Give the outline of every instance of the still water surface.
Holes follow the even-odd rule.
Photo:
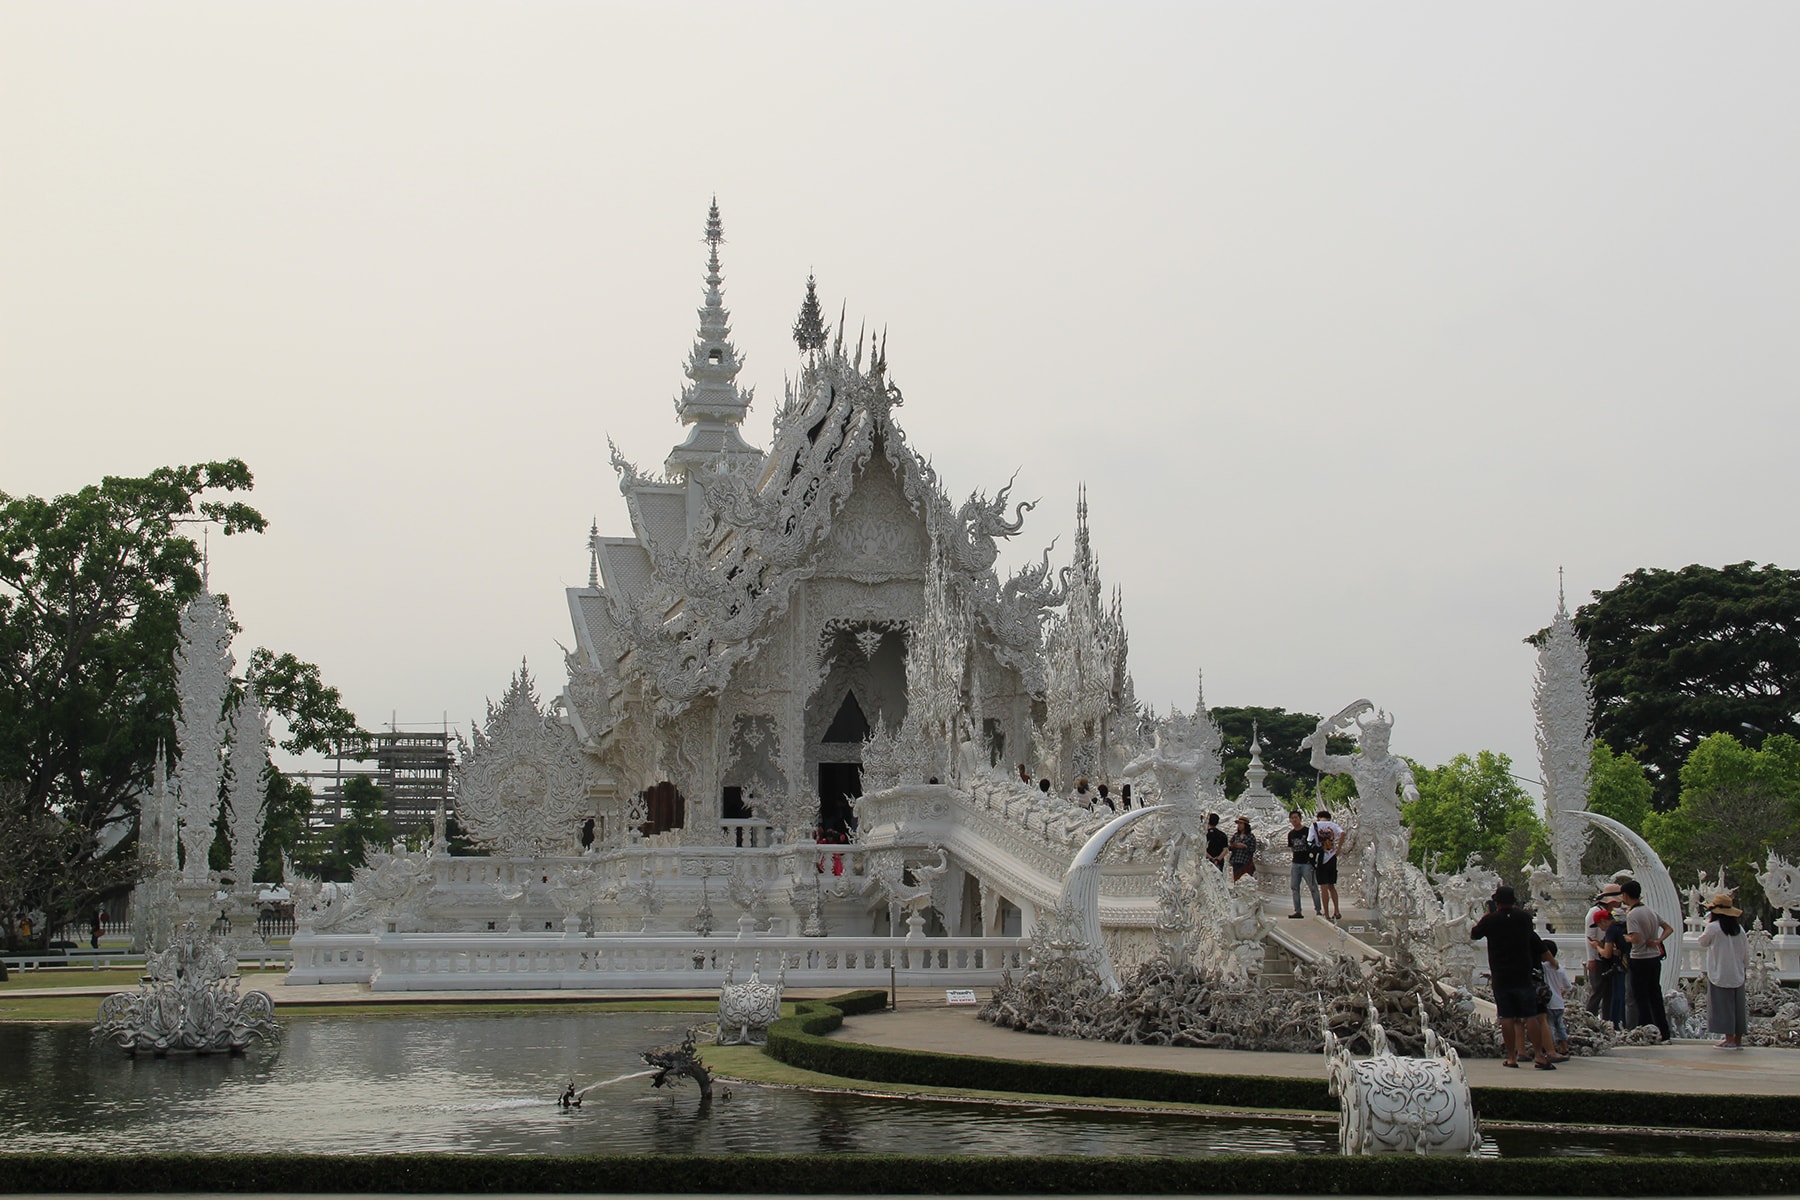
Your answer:
[[[96,1152],[187,1151],[601,1153],[887,1152],[945,1154],[1107,1154],[1189,1156],[1229,1153],[1336,1153],[1335,1121],[1243,1120],[864,1098],[731,1084],[732,1095],[703,1110],[694,1087],[654,1092],[643,1077],[588,1091],[582,1109],[562,1111],[554,1099],[571,1080],[580,1087],[643,1069],[639,1052],[678,1039],[690,1018],[677,1014],[558,1014],[416,1018],[291,1019],[277,1048],[254,1048],[244,1057],[129,1058],[113,1048],[90,1046],[85,1027],[0,1025],[0,1146],[16,1150]],[[1490,1154],[1646,1152],[1601,1135],[1552,1137],[1513,1133],[1485,1147]],[[1654,1153],[1768,1153],[1770,1148],[1659,1138]]]

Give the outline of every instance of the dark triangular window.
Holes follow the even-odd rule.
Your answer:
[[[860,743],[870,735],[870,725],[853,692],[847,692],[842,704],[822,739],[825,743]]]

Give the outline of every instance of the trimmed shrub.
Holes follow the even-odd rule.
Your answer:
[[[1081,1156],[993,1157],[866,1155],[609,1156],[396,1155],[131,1155],[0,1154],[0,1192],[206,1192],[371,1193],[375,1192],[516,1193],[844,1193],[864,1188],[889,1194],[1174,1193],[1429,1195],[1754,1195],[1800,1190],[1800,1159],[1711,1159],[1696,1169],[1672,1170],[1669,1159],[1504,1159],[1239,1155],[1178,1159]]]

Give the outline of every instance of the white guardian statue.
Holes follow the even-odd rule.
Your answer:
[[[1355,850],[1362,862],[1367,904],[1379,913],[1382,906],[1382,882],[1399,878],[1399,869],[1406,861],[1409,837],[1400,815],[1400,805],[1418,800],[1416,781],[1408,764],[1388,751],[1393,721],[1368,699],[1358,699],[1330,718],[1322,719],[1312,734],[1302,741],[1301,748],[1311,750],[1311,765],[1321,773],[1349,775],[1357,785],[1358,814],[1353,835]],[[1360,752],[1347,756],[1328,754],[1327,744],[1330,734],[1348,728],[1352,722],[1358,727]],[[1367,712],[1376,714],[1365,722],[1361,716]]]

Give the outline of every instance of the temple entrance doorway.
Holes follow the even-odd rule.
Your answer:
[[[818,764],[818,792],[820,799],[819,826],[828,835],[837,835],[847,839],[855,827],[855,819],[850,801],[861,796],[861,763],[823,763]]]
[[[639,828],[640,833],[646,837],[671,830],[684,828],[685,822],[685,799],[671,781],[662,781],[641,793],[647,819]]]

